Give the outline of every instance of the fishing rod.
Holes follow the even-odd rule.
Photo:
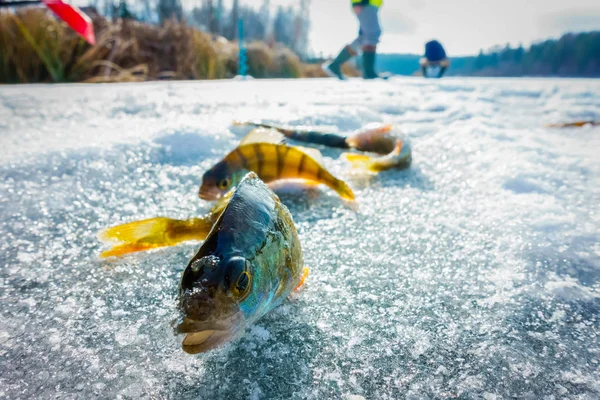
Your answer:
[[[41,0],[28,0],[8,1],[0,0],[0,8],[5,7],[16,7],[40,4],[42,3]]]

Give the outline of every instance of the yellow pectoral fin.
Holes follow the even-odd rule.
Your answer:
[[[369,156],[360,154],[352,153],[343,153],[342,156],[352,164],[353,168],[364,170],[370,170],[372,163],[372,158]]]
[[[304,285],[306,279],[309,273],[309,268],[305,267],[304,267],[302,271],[302,275],[299,283],[294,290],[294,291],[298,291],[301,290]]]
[[[365,162],[370,161],[371,157],[370,156],[352,153],[345,153],[343,154],[348,161],[353,162]]]

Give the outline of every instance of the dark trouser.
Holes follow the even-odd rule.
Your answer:
[[[360,26],[358,37],[351,43],[344,47],[333,62],[324,65],[328,74],[336,76],[341,79],[345,78],[341,72],[341,66],[352,57],[362,51],[363,55],[363,77],[366,79],[373,79],[379,77],[374,68],[375,62],[376,47],[379,41],[381,30],[379,23],[378,12],[378,7],[370,5],[360,6],[360,10],[357,14]]]
[[[362,7],[362,9],[357,16],[360,24],[359,35],[349,46],[357,53],[366,46],[376,47],[379,41],[381,34],[381,30],[378,15],[378,7],[367,5]]]

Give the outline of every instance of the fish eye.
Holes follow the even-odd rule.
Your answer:
[[[248,260],[244,260],[243,265],[242,263],[238,264],[236,273],[234,271],[234,277],[237,273],[237,279],[233,280],[230,288],[232,294],[239,300],[241,300],[247,296],[250,290],[252,282],[252,276],[250,270],[250,263]]]
[[[236,283],[236,288],[238,292],[243,293],[248,289],[249,284],[250,280],[249,273],[245,271],[240,274]]]
[[[228,188],[231,183],[231,182],[230,178],[225,178],[218,182],[218,187],[223,190]]]

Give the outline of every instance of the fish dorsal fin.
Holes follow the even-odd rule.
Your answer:
[[[312,158],[318,163],[322,165],[324,161],[321,152],[317,149],[313,148],[309,148],[301,146],[293,146],[296,148],[301,151],[305,153]]]
[[[259,127],[259,128],[254,129],[245,136],[242,140],[239,145],[240,146],[257,143],[263,143],[280,144],[284,142],[285,136],[279,132],[274,129],[271,129]]]

